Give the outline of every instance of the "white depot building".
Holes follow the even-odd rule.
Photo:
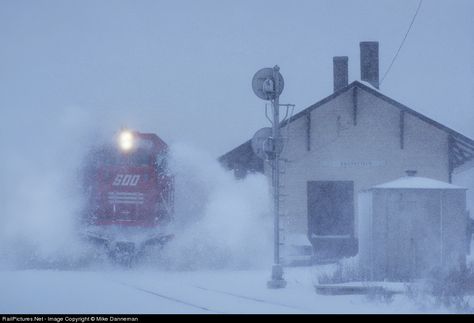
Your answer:
[[[474,141],[467,137],[419,113],[383,94],[379,89],[378,42],[361,42],[361,80],[348,84],[348,57],[334,57],[334,93],[298,113],[282,124],[282,133],[286,138],[286,144],[282,154],[284,174],[282,180],[282,192],[287,219],[281,221],[287,236],[304,236],[312,245],[315,258],[329,259],[355,255],[358,249],[358,193],[385,182],[389,182],[404,176],[406,170],[416,170],[418,176],[451,183],[454,172],[474,156]],[[226,167],[234,170],[236,177],[241,178],[250,172],[262,172],[271,177],[271,166],[253,154],[249,140],[219,158],[220,162]],[[304,244],[300,238],[298,244]]]

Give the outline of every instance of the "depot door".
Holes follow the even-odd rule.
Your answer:
[[[308,181],[307,186],[308,214],[308,230],[309,236],[314,248],[315,254],[323,258],[337,258],[354,254],[356,250],[354,235],[354,181]]]

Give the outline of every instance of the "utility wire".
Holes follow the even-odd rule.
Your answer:
[[[398,49],[389,66],[387,70],[382,78],[380,82],[380,86],[390,71],[400,52],[411,29],[413,25],[421,7],[423,0],[420,0],[418,6],[414,15],[411,21],[408,29]]]

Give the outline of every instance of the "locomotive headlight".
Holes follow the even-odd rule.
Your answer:
[[[124,151],[128,151],[132,149],[134,145],[134,137],[133,133],[127,130],[123,130],[119,135],[119,144],[120,148]]]

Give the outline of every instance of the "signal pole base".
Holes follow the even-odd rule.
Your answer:
[[[271,279],[267,283],[267,288],[272,289],[277,289],[286,287],[287,282],[284,280],[283,275],[283,268],[280,264],[276,264],[272,266],[272,275]]]

